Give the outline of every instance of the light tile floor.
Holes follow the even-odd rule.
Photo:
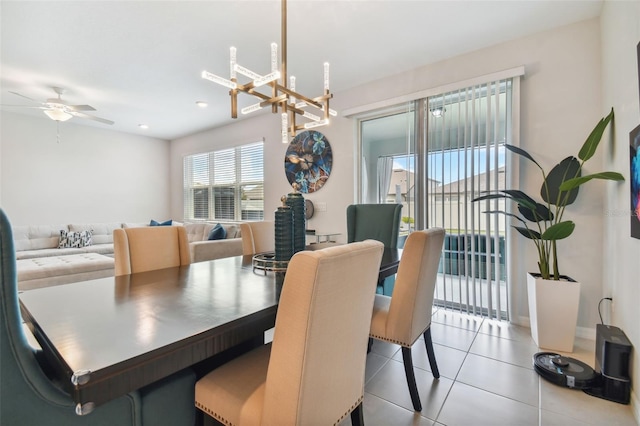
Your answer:
[[[532,365],[532,354],[542,351],[533,342],[528,328],[440,309],[434,313],[431,329],[437,362],[442,377],[436,381],[431,374],[424,344],[421,338],[412,349],[416,378],[423,407],[422,413],[414,412],[407,387],[399,346],[375,340],[367,359],[364,408],[364,417],[366,426],[409,425],[519,425],[637,425],[630,406],[607,401],[590,396],[581,391],[557,386],[539,377]],[[573,353],[567,355],[594,366],[594,341],[577,339]],[[345,419],[340,426],[348,426],[351,420]]]

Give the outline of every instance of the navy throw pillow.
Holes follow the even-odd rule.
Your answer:
[[[215,240],[226,239],[226,231],[224,227],[220,224],[218,223],[217,225],[213,227],[209,233],[208,238],[208,240]]]
[[[171,219],[164,222],[158,222],[154,220],[151,220],[150,222],[150,226],[170,226],[172,225],[172,221]]]

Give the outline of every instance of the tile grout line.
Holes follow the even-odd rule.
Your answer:
[[[463,368],[464,364],[477,337],[480,329],[484,321],[483,317],[477,330],[475,330],[475,334],[465,353],[464,359],[461,361],[460,367],[457,371],[452,384],[443,401],[443,402],[438,411],[436,417],[433,421],[437,422],[448,399],[452,390],[456,383],[461,370]]]

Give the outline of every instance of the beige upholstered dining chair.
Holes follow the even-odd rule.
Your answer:
[[[147,227],[114,229],[114,250],[115,276],[191,264],[191,259],[187,234],[184,226],[151,226]]]
[[[439,373],[434,353],[430,330],[434,293],[438,269],[445,233],[444,229],[432,228],[424,231],[416,231],[408,235],[403,251],[398,270],[394,289],[391,297],[376,294],[373,311],[370,333],[370,337],[401,345],[406,377],[414,409],[419,412],[422,408],[414,375],[411,347],[422,334],[423,335],[430,365],[434,378],[439,378]]]
[[[353,424],[363,424],[362,408],[367,342],[376,282],[383,251],[383,244],[377,241],[370,240],[351,244],[336,246],[316,251],[302,251],[294,255],[287,270],[278,308],[273,342],[252,351],[212,371],[196,383],[195,392],[196,407],[224,424],[233,425],[284,425],[337,424],[350,413]]]
[[[275,229],[273,221],[256,221],[254,222],[245,222],[240,224],[243,250],[243,255],[247,255],[268,252],[273,252],[275,249]]]

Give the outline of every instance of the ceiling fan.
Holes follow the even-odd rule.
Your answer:
[[[16,92],[10,91],[13,94],[24,98],[40,105],[39,106],[9,105],[5,106],[41,109],[51,119],[59,122],[61,121],[65,121],[73,117],[89,119],[110,125],[114,124],[113,121],[83,113],[86,111],[95,111],[95,109],[89,105],[71,105],[61,99],[61,95],[65,93],[65,89],[58,87],[51,88],[57,93],[57,98],[49,98],[44,102],[40,102]]]

